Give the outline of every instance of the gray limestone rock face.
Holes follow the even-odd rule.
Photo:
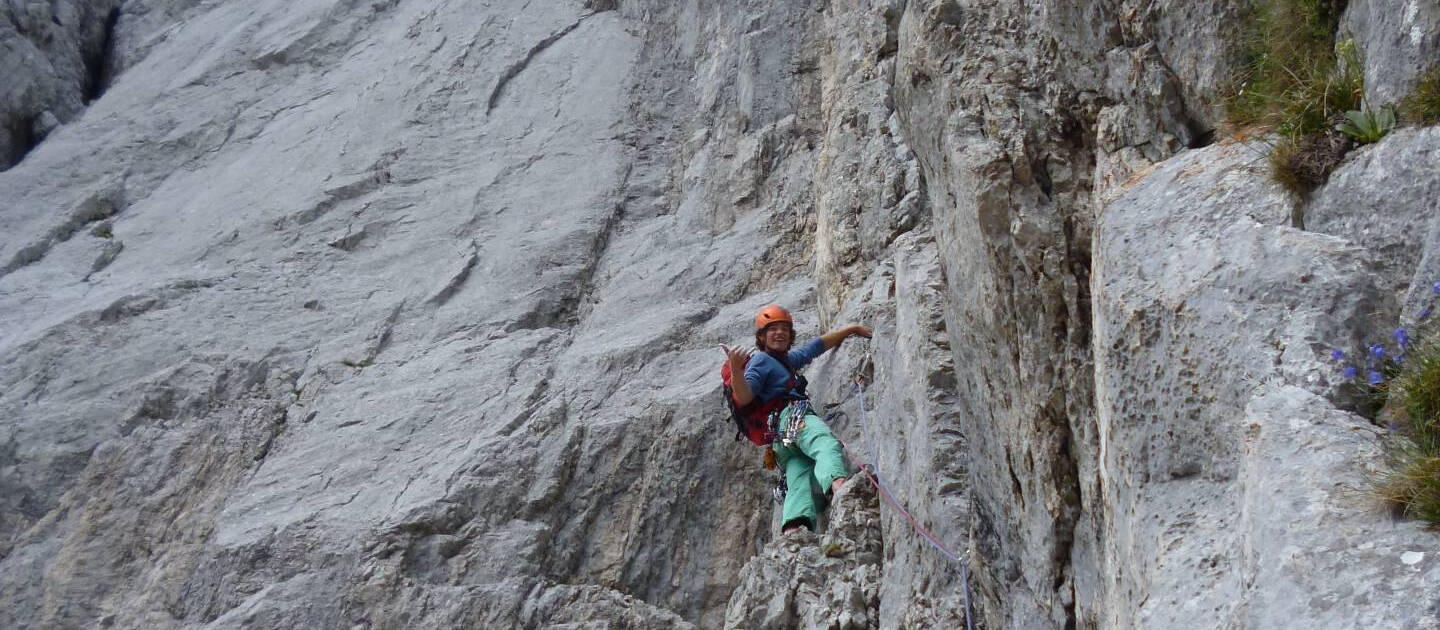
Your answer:
[[[1305,228],[1345,239],[1369,251],[1377,262],[1383,285],[1404,306],[1401,321],[1411,324],[1435,298],[1433,284],[1440,280],[1440,253],[1435,236],[1440,229],[1440,169],[1433,167],[1440,158],[1440,127],[1396,130],[1379,142],[1354,151],[1323,187],[1317,190],[1305,211]]]
[[[894,95],[900,22],[904,6],[902,2],[833,2],[826,10],[819,69],[826,124],[815,165],[816,243],[815,273],[820,313],[827,326],[862,321],[875,329],[876,342],[850,341],[812,370],[817,398],[837,413],[829,424],[851,447],[851,455],[873,466],[892,486],[901,501],[953,549],[967,549],[968,509],[967,457],[953,392],[955,376],[944,320],[945,301],[937,244],[934,237],[925,180],[899,121]],[[946,627],[963,616],[960,568],[933,550],[894,510],[883,510],[879,516],[885,532],[885,579],[879,584],[877,627]],[[865,392],[855,390],[857,375],[865,379]]]
[[[1237,44],[1229,38],[1240,1],[978,2],[965,0],[436,2],[431,0],[12,2],[0,6],[0,154],[25,156],[0,177],[0,612],[2,628],[814,627],[899,628],[1104,628],[1434,627],[1435,535],[1353,499],[1382,442],[1325,356],[1406,321],[1439,271],[1433,129],[1400,131],[1352,156],[1302,209],[1265,179],[1262,142],[1211,144]],[[811,392],[854,461],[871,466],[908,517],[854,476],[818,537],[780,540],[759,449],[735,440],[718,393],[719,344],[750,346],[754,311],[774,301],[792,307],[801,339],[853,322],[873,327],[874,340],[851,339],[810,366]],[[1352,2],[1345,21],[1366,56],[1371,100],[1402,91],[1438,37],[1428,3]]]
[[[138,62],[154,47],[164,42],[172,35],[180,32],[187,20],[205,10],[206,3],[202,0],[126,0],[120,3],[111,35],[111,44],[108,56],[107,76],[113,79]]]
[[[732,90],[702,91],[738,80],[730,41],[765,26],[781,34],[814,12],[757,5],[744,16],[717,7],[553,5],[520,13],[519,2],[460,8],[437,3],[235,3],[173,8],[179,22],[124,31],[123,42],[158,32],[82,119],[61,127],[0,181],[7,207],[0,217],[0,308],[3,528],[4,627],[400,626],[482,618],[495,627],[585,620],[566,601],[593,601],[594,622],[668,628],[676,617],[716,625],[741,566],[766,536],[768,494],[753,467],[755,452],[734,444],[715,410],[716,343],[744,342],[752,309],[782,295],[805,307],[798,283],[810,237],[799,217],[810,190],[805,85],[793,86],[785,57],[756,56],[745,113]],[[737,264],[736,251],[772,256],[768,262]],[[536,578],[576,588],[530,592]],[[714,73],[714,82],[686,87],[697,71]]]
[[[945,320],[957,374],[956,399],[974,499],[966,515],[986,622],[1001,627],[1127,627],[1147,593],[1188,589],[1185,571],[1176,568],[1173,587],[1158,587],[1166,578],[1143,578],[1132,600],[1109,600],[1116,573],[1106,557],[1131,544],[1123,535],[1135,526],[1149,533],[1145,515],[1107,509],[1112,493],[1144,492],[1157,477],[1116,464],[1113,458],[1147,458],[1143,439],[1109,451],[1102,412],[1126,420],[1146,409],[1129,406],[1115,412],[1098,382],[1135,378],[1163,389],[1155,398],[1170,409],[1209,408],[1213,404],[1181,390],[1182,377],[1154,373],[1153,365],[1100,364],[1104,344],[1094,331],[1107,318],[1093,271],[1102,265],[1146,262],[1153,254],[1143,248],[1102,251],[1111,237],[1094,234],[1095,224],[1141,183],[1208,143],[1220,116],[1220,89],[1229,77],[1234,48],[1225,26],[1240,10],[1239,3],[1098,3],[982,4],[948,1],[906,3],[899,26],[893,94],[901,130],[921,166],[946,286]],[[1160,187],[1168,193],[1222,197],[1282,224],[1293,211],[1293,203],[1260,184],[1232,190],[1226,181],[1209,187],[1176,177]],[[1217,257],[1243,268],[1270,264],[1268,257],[1250,256],[1243,240],[1216,239]],[[1348,341],[1371,327],[1387,330],[1384,316],[1370,311],[1328,331]],[[1388,313],[1394,308],[1372,278],[1351,299]],[[1205,417],[1193,430],[1225,434],[1222,421]],[[1182,479],[1204,464],[1205,457],[1175,465]],[[1261,163],[1264,150],[1251,146],[1235,162]],[[1150,218],[1177,209],[1155,203],[1136,214]],[[1191,497],[1201,505],[1224,500],[1218,491]],[[1119,336],[1142,349],[1159,342],[1143,336],[1130,342],[1128,330]],[[1159,552],[1146,542],[1135,556],[1150,561]],[[1161,356],[1180,361],[1182,347],[1164,346]],[[1155,299],[1165,286],[1145,285],[1144,299]],[[1214,351],[1238,360],[1245,354],[1228,346]],[[1187,197],[1180,208],[1198,206]]]
[[[955,368],[955,431],[964,436],[971,500],[964,521],[973,541],[980,606],[988,623],[998,627],[1085,627],[1094,593],[1083,591],[1097,534],[1088,506],[1097,499],[1090,300],[1091,233],[1098,202],[1136,173],[1190,145],[1200,145],[1216,118],[1210,90],[1200,86],[1224,76],[1226,43],[1206,36],[1214,29],[1180,29],[1165,16],[1226,14],[1228,2],[1176,11],[1094,3],[989,4],[947,1],[907,3],[900,19],[894,97],[901,129],[920,165],[939,248],[945,298],[944,325]]]
[[[820,537],[803,527],[774,540],[744,568],[727,608],[724,627],[736,629],[769,628],[788,628],[857,630],[881,627],[877,617],[879,584],[882,573],[882,557],[879,498],[869,479],[862,475],[854,475],[834,495],[827,525]]]
[[[1399,102],[1409,94],[1419,76],[1428,69],[1440,66],[1440,5],[1426,0],[1360,0],[1347,3],[1342,25],[1346,35],[1352,38],[1362,56],[1365,73],[1365,99],[1372,108]]]
[[[119,12],[120,0],[35,2],[26,0],[7,0],[0,4],[0,67],[5,68],[4,82],[0,82],[0,169],[8,168],[20,160],[58,125],[80,115],[87,103],[103,92],[110,78],[109,57],[113,47],[112,34]]]
[[[850,341],[821,361],[812,371],[815,393],[830,416],[829,425],[845,443],[852,462],[871,467],[909,516],[886,503],[878,517],[884,533],[884,578],[879,585],[878,622],[881,628],[945,628],[963,623],[967,596],[964,564],[971,562],[968,543],[972,497],[968,481],[970,461],[954,394],[956,374],[944,321],[944,289],[936,244],[928,230],[918,230],[897,237],[884,262],[851,296],[841,315],[842,321],[861,320],[872,324],[877,342],[862,343]],[[913,527],[912,517],[946,548],[940,552]]]
[[[1226,143],[1174,158],[1144,177],[1106,208],[1097,226],[1094,276],[1097,427],[1102,460],[1097,522],[1103,523],[1098,561],[1109,577],[1092,586],[1102,595],[1100,628],[1285,627],[1319,625],[1421,628],[1428,614],[1422,597],[1440,587],[1440,570],[1404,554],[1433,545],[1434,535],[1415,522],[1393,522],[1383,507],[1362,492],[1379,461],[1381,428],[1346,409],[1345,381],[1329,356],[1330,348],[1358,346],[1364,333],[1386,335],[1394,315],[1393,266],[1379,264],[1386,256],[1360,241],[1290,227],[1290,199],[1270,180],[1255,156],[1260,144]],[[1360,224],[1378,220],[1366,207],[1344,206],[1330,220]]]

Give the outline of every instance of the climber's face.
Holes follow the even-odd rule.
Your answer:
[[[774,352],[783,352],[788,351],[791,345],[793,337],[793,330],[790,324],[786,322],[776,322],[766,327],[763,333],[763,338],[766,350]]]

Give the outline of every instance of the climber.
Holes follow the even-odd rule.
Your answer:
[[[827,426],[814,412],[804,391],[806,381],[797,372],[825,351],[835,348],[852,335],[871,338],[872,330],[865,326],[853,325],[833,330],[793,350],[793,321],[789,312],[778,305],[769,305],[759,311],[755,319],[756,352],[748,348],[721,346],[727,356],[728,374],[743,373],[744,378],[731,380],[728,393],[736,409],[750,414],[752,428],[742,432],[759,445],[768,446],[784,473],[787,489],[783,503],[782,531],[788,533],[803,526],[814,530],[817,512],[811,485],[816,484],[829,497],[843,484],[847,473],[840,445]],[[766,416],[776,417],[772,426],[752,424],[767,422]]]

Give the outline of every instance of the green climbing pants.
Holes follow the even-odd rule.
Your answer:
[[[771,445],[778,464],[785,474],[787,490],[782,509],[782,523],[788,526],[799,519],[811,529],[815,528],[817,513],[816,496],[826,497],[833,481],[848,476],[841,446],[826,424],[817,415],[807,414],[794,442],[788,448],[778,440]],[[791,420],[788,416],[793,407],[786,409],[781,419],[781,433]]]

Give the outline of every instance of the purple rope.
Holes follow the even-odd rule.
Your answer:
[[[966,622],[966,630],[973,630],[973,608],[971,600],[971,589],[968,563],[946,548],[903,507],[880,479],[873,464],[868,466],[856,462],[871,480],[887,503],[902,514],[914,529],[934,548],[947,558],[960,566],[964,591]],[[856,390],[859,395],[863,432],[872,447],[876,444],[871,437],[868,419],[868,411],[865,404],[863,380],[856,377]],[[841,444],[849,451],[850,447],[841,439]]]

